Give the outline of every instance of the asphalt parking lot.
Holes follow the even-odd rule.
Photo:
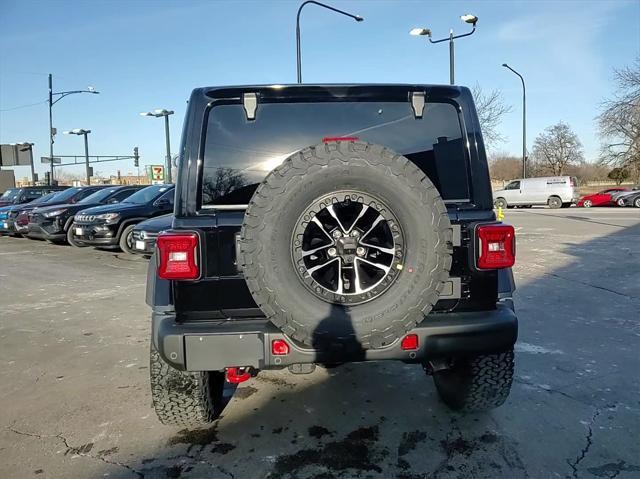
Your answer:
[[[433,382],[416,366],[388,363],[353,365],[297,377],[284,372],[267,372],[241,385],[218,424],[207,430],[183,430],[160,425],[152,411],[148,383],[148,309],[144,303],[146,260],[88,248],[76,249],[23,239],[0,237],[0,477],[5,478],[137,478],[390,478],[629,478],[640,477],[640,210],[630,208],[507,210],[505,220],[517,227],[516,305],[520,321],[516,382],[506,405],[487,414],[464,415],[450,412],[438,400]]]

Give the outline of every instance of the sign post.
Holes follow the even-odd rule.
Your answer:
[[[163,184],[165,181],[165,167],[162,165],[149,165],[148,168],[148,174],[152,184]]]

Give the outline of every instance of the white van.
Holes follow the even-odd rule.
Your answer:
[[[504,208],[518,206],[547,205],[551,208],[569,207],[573,203],[577,202],[579,196],[577,188],[577,181],[575,177],[565,176],[559,176],[557,177],[542,177],[512,180],[502,189],[493,192],[494,203],[496,207]]]

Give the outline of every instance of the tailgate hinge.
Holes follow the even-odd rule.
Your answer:
[[[422,118],[426,101],[426,92],[422,91],[415,91],[410,93],[410,99],[415,118]]]
[[[247,120],[255,120],[256,116],[256,112],[258,104],[258,95],[253,92],[246,92],[248,93],[243,93],[242,100]]]

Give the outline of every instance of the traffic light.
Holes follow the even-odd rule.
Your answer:
[[[138,147],[134,147],[134,165],[136,168],[139,167],[139,160]]]
[[[50,172],[46,171],[45,174],[45,182],[47,185],[51,185],[50,178]]]

